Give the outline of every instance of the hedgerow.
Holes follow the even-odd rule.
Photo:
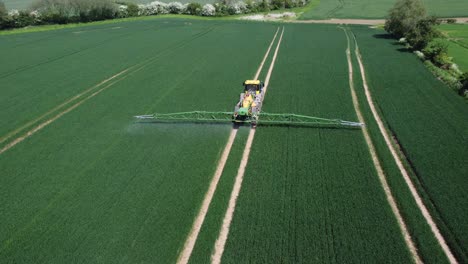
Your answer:
[[[82,22],[87,22],[118,18],[122,18],[140,16],[148,16],[166,14],[184,14],[198,16],[223,16],[262,12],[284,8],[292,8],[306,5],[308,1],[300,0],[260,0],[254,1],[250,0],[233,2],[221,0],[213,4],[206,4],[202,6],[200,3],[195,2],[184,4],[177,2],[166,3],[158,1],[154,1],[150,3],[137,5],[133,3],[121,2],[114,2],[111,0],[40,0],[26,10],[13,10],[7,11],[3,3],[0,0],[0,29],[20,28],[33,25],[54,24],[62,24]]]

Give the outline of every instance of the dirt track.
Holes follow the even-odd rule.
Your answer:
[[[355,45],[355,54],[357,58],[367,101],[371,109],[372,114],[386,143],[386,144],[392,155],[413,197],[418,207],[425,219],[431,230],[445,254],[450,263],[458,263],[455,257],[449,247],[432,217],[424,203],[412,181],[397,152],[393,145],[389,135],[379,114],[376,109],[367,83],[365,71],[363,64],[362,59],[356,39],[354,37]]]
[[[211,264],[220,264],[229,233],[230,226],[233,216],[236,205],[237,199],[239,195],[242,185],[243,178],[248,161],[252,144],[255,136],[256,129],[252,128],[249,133],[249,134],[244,150],[241,162],[236,176],[234,186],[230,198],[228,207],[224,217],[221,229],[217,239],[215,243],[214,253],[211,257]],[[269,82],[281,43],[284,31],[284,26],[277,45],[269,68],[265,79],[264,96],[266,96],[266,94]]]
[[[218,184],[219,180],[220,179],[226,163],[235,138],[237,134],[238,129],[232,129],[231,133],[222,155],[218,163],[217,168],[213,177],[210,183],[209,188],[205,196],[198,214],[194,222],[191,230],[185,242],[184,247],[178,258],[177,263],[180,264],[186,264],[189,260],[197,239],[210,205]],[[254,79],[258,79],[259,76],[264,66],[264,64],[268,56],[279,31],[279,26],[274,36],[255,74]]]
[[[415,263],[423,263],[419,255],[418,254],[417,249],[409,232],[406,224],[399,210],[395,199],[387,182],[385,173],[378,158],[375,147],[372,141],[368,132],[367,127],[364,126],[362,129],[363,134],[371,156],[372,160],[388,202],[397,221],[405,241]],[[343,28],[346,35],[348,45],[346,53],[348,64],[349,84],[351,92],[353,105],[358,119],[360,123],[365,123],[363,116],[360,109],[358,99],[355,91],[353,77],[353,69],[351,57],[350,44],[350,40],[347,31]]]

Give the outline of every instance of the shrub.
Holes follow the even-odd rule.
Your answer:
[[[255,12],[257,11],[257,7],[256,2],[255,2],[252,0],[247,0],[244,2],[246,5],[246,9],[251,12]]]
[[[260,12],[265,12],[270,11],[270,6],[268,0],[262,0],[258,5],[257,11]]]
[[[465,72],[465,73],[461,75],[460,80],[461,86],[459,90],[459,94],[463,96],[468,97],[468,72]]]
[[[204,16],[214,16],[216,14],[216,10],[214,6],[211,4],[205,4],[202,9],[201,15],[202,14]]]
[[[276,10],[279,9],[284,8],[284,1],[282,0],[271,0],[270,5],[272,10]]]
[[[425,54],[420,51],[414,51],[415,54],[419,59],[424,60],[425,60]]]
[[[462,86],[458,78],[453,76],[448,72],[434,65],[430,60],[426,60],[424,63],[428,69],[432,72],[441,80],[445,83],[451,88],[458,91]]]
[[[243,2],[240,1],[240,2],[229,4],[227,7],[227,13],[231,15],[237,14],[241,14],[246,12],[247,8],[247,5]]]
[[[435,40],[430,43],[423,49],[423,53],[424,53],[427,59],[428,59],[436,65],[440,67],[441,66],[445,66],[451,64],[450,60],[448,56],[448,44],[441,40]]]
[[[133,3],[129,3],[128,5],[127,3],[127,13],[129,17],[134,17],[138,16],[140,12],[139,7],[139,6]]]
[[[185,12],[186,14],[195,15],[200,15],[202,11],[202,7],[201,4],[192,2],[187,5]]]
[[[129,16],[128,11],[128,6],[126,5],[119,5],[117,11],[118,9],[117,17],[122,18],[128,17]]]
[[[457,20],[452,18],[448,18],[450,19],[446,19],[446,21],[448,24],[452,24],[456,23]]]
[[[172,2],[167,5],[168,12],[172,14],[180,14],[184,12],[185,11],[185,7],[182,3],[178,2]]]

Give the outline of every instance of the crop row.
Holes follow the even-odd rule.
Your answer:
[[[465,194],[467,169],[462,158],[467,155],[467,140],[466,133],[468,129],[468,110],[465,102],[431,74],[418,60],[413,54],[398,51],[399,46],[378,31],[357,27],[353,29],[356,34],[365,65],[369,84],[374,97],[374,101],[379,105],[380,113],[408,161],[408,167],[412,170],[413,180],[419,187],[419,191],[426,199],[426,204],[432,209],[432,213],[449,244],[460,259],[466,260],[467,230],[468,223],[466,217],[468,200]]]

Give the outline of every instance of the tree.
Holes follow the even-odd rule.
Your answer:
[[[271,11],[270,10],[269,1],[267,0],[262,0],[258,5],[258,11],[263,12]]]
[[[202,9],[202,13],[200,13],[204,16],[214,16],[216,14],[216,10],[214,6],[211,4],[205,4]]]
[[[8,13],[4,3],[1,0],[0,2],[0,29],[6,28],[6,26],[8,18]]]
[[[422,0],[398,0],[395,4],[393,8],[391,8],[389,12],[388,17],[385,23],[385,30],[393,35],[397,38],[403,37],[414,28],[421,19],[425,18],[426,14],[426,11],[421,1]]]
[[[1,19],[7,16],[8,14],[8,12],[3,1],[0,1],[0,19]]]
[[[133,3],[128,3],[127,8],[127,12],[129,17],[135,17],[139,15],[139,10],[138,5],[137,5]]]
[[[200,15],[202,11],[202,7],[201,4],[193,2],[191,3],[189,3],[186,8],[186,13],[192,15]]]
[[[405,35],[406,39],[411,46],[416,50],[420,50],[425,48],[432,40],[440,35],[439,31],[434,27],[440,23],[436,17],[428,17],[419,20],[414,27],[411,28]]]

